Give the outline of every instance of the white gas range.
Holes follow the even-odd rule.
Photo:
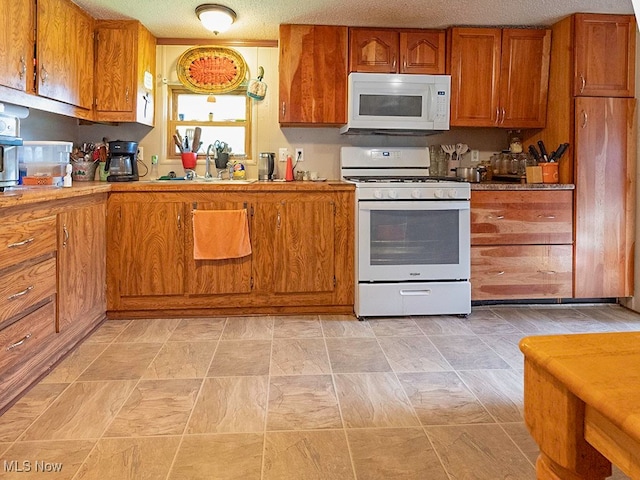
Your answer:
[[[471,313],[470,284],[470,185],[452,178],[437,178],[429,175],[429,148],[392,147],[384,148],[342,147],[341,152],[341,174],[343,179],[356,183],[356,289],[355,312],[358,317],[452,314],[465,315]]]

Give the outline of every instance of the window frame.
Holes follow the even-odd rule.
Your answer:
[[[180,154],[175,152],[175,145],[173,139],[173,135],[178,127],[187,127],[192,128],[199,127],[209,127],[213,125],[220,127],[244,127],[245,131],[245,148],[246,160],[250,160],[252,156],[252,103],[246,95],[247,89],[245,83],[230,93],[219,94],[213,94],[214,96],[231,95],[242,95],[246,97],[246,112],[244,121],[235,121],[231,122],[214,120],[210,121],[200,121],[186,120],[180,121],[178,118],[178,95],[182,94],[186,94],[207,96],[209,94],[201,94],[190,90],[181,85],[169,86],[168,103],[167,132],[167,159],[180,160]],[[198,153],[198,157],[204,157],[206,154],[206,146],[202,146],[205,147]]]

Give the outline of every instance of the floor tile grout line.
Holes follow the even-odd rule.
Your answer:
[[[524,457],[527,461],[534,469],[535,471],[536,466],[529,458],[526,454],[505,428],[503,423],[498,423],[498,424],[503,431],[505,433],[512,443],[516,448]],[[524,419],[523,422],[524,424]]]
[[[262,444],[262,451],[260,475],[260,480],[264,479],[265,473],[265,469],[267,441],[266,442],[270,398],[271,382],[271,372],[273,353],[273,343],[275,332],[275,319],[270,316],[272,324],[271,332],[272,332],[270,344],[270,351],[268,360],[267,389],[265,401],[265,407],[263,423]]]

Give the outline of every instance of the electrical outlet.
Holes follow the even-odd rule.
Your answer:
[[[479,156],[479,150],[471,150],[471,162],[474,163],[478,163],[480,159]]]
[[[282,162],[286,162],[287,157],[289,154],[288,148],[279,148],[279,161]]]
[[[303,148],[296,148],[295,151],[295,157],[294,161],[303,161],[304,159]]]

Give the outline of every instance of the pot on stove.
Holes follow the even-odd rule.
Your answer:
[[[456,177],[465,181],[473,183],[477,183],[480,182],[480,170],[476,167],[458,167],[454,170],[456,170]]]

